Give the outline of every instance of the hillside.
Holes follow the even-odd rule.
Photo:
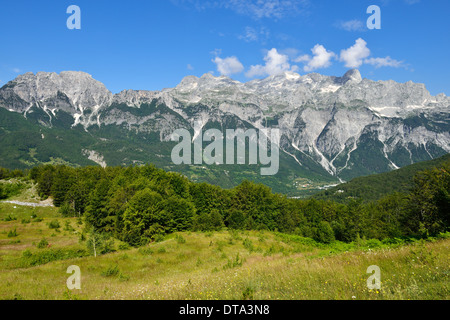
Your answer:
[[[259,183],[264,183],[278,192],[295,196],[317,192],[322,185],[337,183],[336,179],[311,160],[305,162],[303,167],[299,167],[296,161],[284,153],[280,153],[280,165],[279,172],[273,176],[260,176],[261,165],[177,165],[173,164],[170,157],[172,148],[177,144],[173,142],[160,142],[158,137],[153,133],[131,131],[123,127],[112,125],[91,128],[89,132],[85,131],[81,125],[68,129],[69,124],[54,120],[52,127],[43,126],[35,117],[36,113],[29,114],[26,118],[19,114],[0,108],[0,167],[12,169],[25,169],[40,165],[51,164],[55,165],[62,164],[74,167],[107,165],[113,166],[141,165],[150,163],[167,171],[179,172],[196,182],[205,182],[225,188],[231,188],[236,186],[246,179]],[[299,190],[299,185],[309,184],[309,188]],[[210,126],[217,127],[217,123]]]
[[[148,300],[198,300],[272,300],[276,299],[297,300],[382,300],[431,299],[446,300],[450,298],[448,258],[450,239],[431,242],[413,242],[406,246],[399,243],[389,244],[373,241],[347,244],[339,243],[324,245],[307,238],[265,231],[184,232],[173,234],[141,248],[131,248],[116,240],[110,248],[111,252],[95,257],[87,250],[86,241],[81,241],[83,225],[75,218],[62,218],[55,208],[36,208],[17,206],[0,202],[0,300]],[[383,284],[381,290],[368,290],[366,267],[376,264],[382,269]],[[79,266],[81,271],[81,290],[68,290],[66,282],[70,275],[65,272],[70,265]],[[10,230],[16,230],[17,235],[7,236]],[[49,226],[59,225],[58,229]]]
[[[20,177],[18,172],[0,171],[3,176],[14,175],[19,177],[0,181],[0,186],[7,186],[5,195],[11,203],[0,200],[0,299],[35,299],[100,300],[131,299],[274,300],[310,300],[333,299],[342,300],[429,299],[448,300],[450,296],[448,259],[449,251],[448,215],[439,193],[441,185],[448,190],[450,178],[442,172],[429,171],[431,184],[418,182],[410,202],[391,200],[374,204],[353,203],[348,205],[314,199],[298,200],[271,193],[266,186],[245,182],[230,191],[206,184],[195,184],[177,174],[164,171],[151,166],[118,168],[89,167],[76,169],[69,167],[48,165],[32,169],[29,177]],[[382,269],[382,289],[374,290],[367,288],[367,267],[375,264]],[[81,269],[81,290],[69,290],[66,286],[67,268],[74,265]],[[47,206],[52,202],[58,207]]]
[[[201,77],[187,76],[175,87],[159,91],[127,90],[114,94],[103,84],[84,72],[65,71],[58,74],[49,72],[26,73],[0,87],[0,165],[12,169],[27,168],[46,163],[52,164],[118,166],[151,163],[166,170],[180,172],[193,181],[211,183],[226,188],[235,187],[246,179],[269,186],[276,192],[299,197],[308,196],[324,187],[361,176],[385,172],[417,162],[434,159],[450,152],[449,107],[450,99],[444,95],[431,96],[425,85],[411,82],[377,81],[363,78],[358,70],[353,69],[340,76],[327,76],[316,73],[302,75],[289,72],[241,83],[225,76],[205,74]],[[263,163],[260,152],[246,148],[245,164],[237,164],[236,154],[231,157],[233,161],[224,161],[225,152],[214,144],[214,155],[201,151],[200,163],[193,164],[192,155],[180,165],[175,165],[170,153],[177,144],[170,138],[177,129],[187,130],[192,138],[201,139],[203,148],[211,146],[204,136],[208,130],[215,129],[215,138],[223,142],[227,130],[255,130],[261,139],[262,131],[269,128],[280,133],[270,138],[279,148],[279,168],[273,176],[262,176],[260,172]],[[247,141],[246,136],[232,140]],[[213,165],[205,164],[214,157]],[[257,159],[249,160],[250,153]]]
[[[356,199],[362,199],[366,201],[372,201],[380,199],[384,196],[398,192],[403,193],[408,193],[413,186],[413,178],[418,172],[431,169],[437,167],[445,166],[450,166],[450,154],[449,154],[433,160],[420,162],[389,172],[362,177],[355,178],[350,181],[321,192],[313,196],[315,199],[323,199],[344,202],[351,198]]]

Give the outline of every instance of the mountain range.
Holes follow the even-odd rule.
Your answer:
[[[275,191],[293,195],[302,195],[361,176],[389,171],[418,162],[437,158],[450,152],[450,98],[443,94],[432,96],[424,85],[411,82],[373,81],[362,77],[358,70],[352,69],[340,77],[322,75],[314,73],[304,75],[288,72],[243,83],[225,77],[206,74],[201,77],[187,76],[176,87],[159,91],[125,90],[114,95],[100,82],[87,73],[70,71],[58,73],[37,72],[20,75],[0,88],[0,166],[21,169],[45,163],[61,163],[75,166],[94,165],[109,166],[151,163],[168,170],[181,172],[194,181],[204,181],[230,188],[245,179],[265,183]],[[194,134],[194,123],[201,123],[204,130],[211,128],[221,129],[278,128],[281,134],[280,149],[280,170],[276,176],[260,176],[258,165],[187,165],[175,166],[170,159],[171,151],[175,144],[170,138],[175,129],[186,128]]]

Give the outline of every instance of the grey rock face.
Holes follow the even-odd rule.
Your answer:
[[[30,72],[19,76],[0,89],[0,98],[9,110],[27,114],[33,106],[40,108],[46,112],[50,118],[55,115],[55,111],[63,111],[68,113],[74,117],[74,124],[81,122],[89,123],[102,109],[111,103],[113,95],[102,83],[93,79],[91,75],[83,72],[66,71],[59,74],[54,73],[38,72],[36,75]],[[8,103],[9,100],[17,101],[13,103]]]
[[[91,125],[116,125],[143,132],[158,132],[161,141],[167,141],[174,130],[181,127],[193,128],[194,122],[198,121],[205,125],[209,122],[218,122],[225,126],[232,117],[234,123],[248,124],[259,129],[270,123],[278,126],[283,136],[282,149],[302,166],[301,158],[314,161],[331,174],[348,178],[357,170],[361,174],[392,169],[423,159],[423,153],[430,159],[450,151],[450,98],[442,94],[432,97],[424,85],[411,82],[399,83],[392,81],[374,81],[363,79],[359,71],[354,69],[347,72],[341,77],[326,76],[315,73],[304,75],[290,72],[242,83],[224,76],[216,77],[208,73],[199,78],[194,76],[185,77],[177,87],[160,91],[142,91],[126,90],[114,95],[102,84],[84,72],[38,73],[27,73],[18,77],[0,89],[0,106],[25,115],[41,108],[51,119],[61,110],[73,116],[73,125],[82,124],[87,131]],[[369,161],[361,161],[365,157],[376,159],[374,167],[367,169]]]

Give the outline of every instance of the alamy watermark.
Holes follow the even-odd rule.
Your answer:
[[[171,155],[172,162],[177,165],[185,164],[189,165],[194,164],[199,165],[203,164],[212,165],[214,164],[219,165],[225,164],[230,165],[236,164],[241,165],[246,164],[246,159],[248,154],[248,164],[268,166],[260,169],[260,174],[264,176],[277,174],[279,169],[279,155],[280,133],[279,129],[271,128],[264,128],[257,131],[256,129],[226,129],[225,133],[217,129],[210,129],[203,132],[201,122],[195,122],[194,127],[194,137],[192,137],[191,132],[186,129],[177,129],[171,136],[171,140],[179,142],[173,149]],[[210,143],[203,149],[203,142]]]
[[[372,5],[367,8],[367,14],[371,14],[367,21],[367,28],[371,30],[376,29],[381,29],[381,10],[379,6],[375,5]]]
[[[70,291],[75,289],[80,290],[81,288],[81,272],[80,267],[75,265],[72,265],[68,267],[66,272],[69,274],[73,274],[67,279],[66,283],[67,287]]]
[[[368,267],[366,272],[370,274],[372,274],[367,280],[367,288],[370,290],[380,290],[381,288],[381,272],[380,267],[379,267],[375,265],[372,265]]]
[[[81,29],[81,10],[79,6],[75,5],[71,5],[67,8],[66,12],[67,14],[71,14],[68,18],[66,24],[68,29],[72,30],[75,29]]]

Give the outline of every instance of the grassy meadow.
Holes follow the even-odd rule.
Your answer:
[[[428,241],[414,241],[408,244],[384,243],[371,240],[348,244],[337,241],[327,245],[297,236],[265,231],[243,231],[223,230],[219,232],[186,232],[171,234],[142,248],[134,248],[114,239],[114,252],[95,257],[87,250],[86,241],[82,239],[83,225],[80,218],[62,218],[55,207],[30,207],[0,202],[0,299],[54,300],[69,299],[170,299],[231,299],[264,300],[268,299],[301,300],[341,299],[346,300],[411,299],[450,299],[449,239],[445,237]],[[66,285],[68,277],[67,268],[72,265],[80,266],[81,273],[81,290],[69,290]],[[369,290],[367,286],[367,267],[377,265],[381,270],[381,290]],[[34,201],[28,189],[14,199],[24,201]]]

